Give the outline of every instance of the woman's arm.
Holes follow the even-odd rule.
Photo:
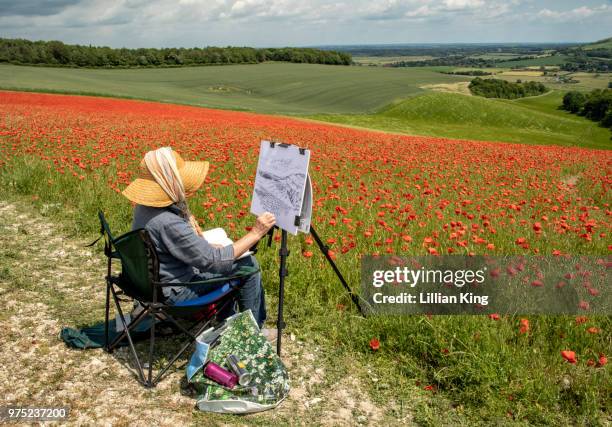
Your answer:
[[[272,213],[266,212],[258,217],[252,229],[243,237],[233,243],[234,259],[238,258],[246,252],[262,238],[266,235],[270,228],[274,227],[275,221],[275,217]]]

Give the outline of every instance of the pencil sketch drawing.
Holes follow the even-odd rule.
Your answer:
[[[279,227],[295,235],[298,231],[303,229],[294,223],[296,216],[301,217],[306,186],[308,166],[310,153],[307,149],[301,152],[297,146],[276,144],[273,148],[268,141],[262,141],[260,148],[260,153],[251,207],[251,212],[257,215],[267,211],[275,215]]]

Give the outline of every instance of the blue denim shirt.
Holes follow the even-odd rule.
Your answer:
[[[132,230],[143,228],[147,230],[157,250],[160,266],[160,282],[189,282],[198,274],[204,272],[225,275],[230,275],[235,257],[232,245],[221,248],[212,247],[204,238],[197,235],[188,221],[181,216],[178,208],[174,205],[164,208],[156,208],[136,204],[132,226]]]

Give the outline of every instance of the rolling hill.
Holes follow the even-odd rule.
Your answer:
[[[124,97],[216,108],[301,116],[335,123],[418,135],[537,144],[577,145],[595,148],[610,148],[610,132],[587,119],[558,110],[564,92],[556,90],[546,96],[510,101],[466,96],[455,93],[433,93],[422,89],[430,85],[451,85],[471,78],[440,73],[435,69],[418,68],[340,67],[309,64],[263,63],[264,64],[150,69],[78,69],[0,65],[0,88]]]
[[[581,48],[585,50],[602,49],[612,49],[612,37],[611,37],[604,39],[591,43],[581,46]]]
[[[516,101],[483,98],[451,93],[429,93],[411,98],[391,106],[375,114],[367,115],[316,115],[311,118],[337,123],[404,133],[467,139],[502,141],[535,144],[573,145],[594,148],[611,148],[610,132],[592,122],[557,109],[561,102],[562,92],[554,91],[543,96],[521,99]]]
[[[422,92],[420,86],[433,83],[451,83],[465,79],[460,76],[444,75],[428,69],[411,70],[374,67],[340,67],[310,64],[264,63],[262,64],[146,69],[80,69],[0,65],[0,88],[7,89],[45,91],[133,98],[216,108],[287,114],[346,113],[362,113],[373,112],[392,102]]]

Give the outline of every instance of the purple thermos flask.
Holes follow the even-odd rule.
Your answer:
[[[209,361],[204,367],[203,374],[208,378],[214,381],[227,388],[231,389],[235,387],[238,382],[238,377],[233,373],[225,369],[219,365],[211,361]]]

